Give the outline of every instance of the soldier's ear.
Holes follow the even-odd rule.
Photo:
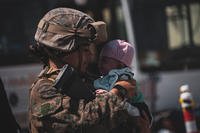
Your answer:
[[[124,63],[120,62],[119,63],[119,68],[118,66],[119,70],[121,68],[127,67],[126,66]]]

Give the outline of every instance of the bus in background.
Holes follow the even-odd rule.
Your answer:
[[[200,61],[200,12],[200,2],[197,0],[179,0],[175,1],[171,0],[167,1],[151,0],[101,0],[57,0],[53,1],[49,0],[41,1],[27,1],[21,0],[17,1],[11,0],[2,0],[0,6],[0,13],[2,17],[0,24],[1,31],[0,32],[0,75],[4,83],[11,106],[16,117],[22,128],[27,128],[28,94],[29,89],[31,85],[43,66],[35,59],[29,57],[28,47],[30,43],[34,43],[34,35],[39,20],[48,10],[58,7],[68,7],[80,10],[89,14],[97,20],[103,20],[108,24],[109,40],[118,38],[126,40],[132,43],[136,48],[136,56],[133,63],[133,69],[140,88],[143,92],[146,100],[153,112],[168,109],[180,108],[178,101],[179,95],[179,87],[184,84],[189,84],[197,106],[200,106],[200,97],[197,95],[200,94]],[[3,11],[10,10],[5,14]]]
[[[172,108],[180,108],[178,101],[179,93],[179,87],[184,84],[188,84],[189,85],[195,100],[197,106],[200,106],[200,97],[197,95],[200,94],[200,84],[198,79],[200,78],[200,36],[200,1],[196,0],[188,0],[164,1],[154,0],[150,1],[144,0],[145,1],[135,0],[133,1],[129,0],[129,9],[131,15],[134,32],[135,41],[137,49],[137,57],[138,67],[140,74],[138,74],[139,81],[141,82],[141,88],[144,84],[144,92],[150,104],[152,111],[155,111]],[[130,28],[127,28],[128,31]]]

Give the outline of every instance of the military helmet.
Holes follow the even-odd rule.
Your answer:
[[[37,30],[35,35],[35,39],[38,43],[38,45],[42,44],[48,47],[67,52],[69,52],[75,49],[80,47],[81,45],[95,43],[95,44],[100,43],[106,41],[107,38],[106,25],[104,22],[100,21],[96,22],[88,15],[80,11],[74,9],[66,8],[57,8],[48,12],[40,21],[38,25]]]

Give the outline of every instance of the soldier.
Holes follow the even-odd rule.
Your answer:
[[[88,87],[85,81],[85,73],[89,64],[93,61],[95,53],[94,53],[96,45],[106,41],[107,37],[106,27],[104,21],[96,22],[86,14],[77,10],[66,8],[57,8],[48,12],[40,21],[35,36],[36,44],[30,47],[33,53],[37,55],[41,59],[44,64],[44,68],[30,89],[29,117],[30,133],[82,133],[99,132],[104,133],[109,132],[118,125],[126,121],[132,122],[132,116],[134,116],[131,106],[122,98],[125,96],[131,96],[135,87],[135,82],[129,81],[119,81],[115,84],[119,87],[114,87],[107,93],[96,95],[94,93],[95,91]]]

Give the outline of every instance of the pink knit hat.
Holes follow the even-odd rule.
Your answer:
[[[104,45],[100,54],[100,57],[105,56],[105,57],[109,57],[119,61],[125,64],[126,66],[131,67],[131,65],[134,55],[134,50],[133,46],[129,43],[122,40],[116,39],[118,40],[115,40],[111,41]]]

